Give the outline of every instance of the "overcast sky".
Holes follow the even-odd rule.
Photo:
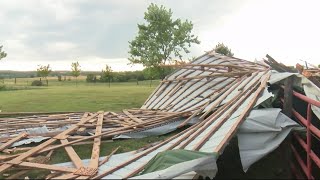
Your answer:
[[[193,46],[191,56],[198,56],[213,48],[218,42],[222,42],[229,46],[237,57],[249,60],[262,59],[267,53],[280,62],[290,65],[301,63],[301,59],[314,64],[320,64],[320,27],[319,22],[320,14],[318,1],[272,0],[183,0],[168,1],[160,0],[67,0],[62,1],[56,0],[0,0],[0,44],[9,55],[0,62],[0,70],[35,70],[39,64],[50,64],[53,70],[69,70],[72,61],[78,60],[83,70],[96,70],[100,71],[105,64],[109,64],[115,71],[130,70],[130,66],[126,66],[128,62],[128,42],[134,38],[137,32],[137,23],[142,23],[144,14],[149,4],[153,2],[172,9],[175,18],[188,19],[194,23],[194,34],[198,36],[202,44]],[[142,66],[136,66],[132,68],[141,70]]]

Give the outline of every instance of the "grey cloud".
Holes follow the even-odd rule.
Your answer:
[[[0,7],[5,10],[1,12],[0,33],[0,43],[10,40],[18,39],[24,46],[24,52],[28,51],[35,56],[30,57],[26,56],[22,59],[55,61],[86,56],[97,56],[103,58],[123,58],[127,57],[128,45],[128,41],[132,40],[137,31],[137,23],[143,22],[143,14],[147,7],[152,2],[163,5],[172,9],[175,17],[194,21],[195,27],[195,31],[206,24],[211,24],[219,23],[219,19],[225,15],[234,11],[237,7],[242,5],[244,1],[212,1],[208,0],[204,1],[163,1],[159,0],[147,1],[139,0],[135,1],[129,0],[122,0],[100,1],[96,0],[86,1],[53,1],[47,0],[35,1],[30,0],[24,1],[0,2]],[[63,42],[77,45],[72,48],[64,50],[51,45],[58,44]],[[8,53],[11,56],[23,57],[23,54],[15,55],[22,50],[9,48]],[[194,47],[194,55],[199,55],[200,48]],[[22,33],[24,37],[19,37]],[[5,47],[11,45],[7,44]]]

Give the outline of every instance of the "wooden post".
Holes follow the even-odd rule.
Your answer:
[[[283,113],[290,118],[292,118],[293,99],[293,77],[291,76],[287,78],[284,83],[284,98],[283,109]],[[289,173],[291,170],[290,171],[290,166],[292,159],[292,152],[290,146],[292,141],[292,137],[290,132],[287,137],[282,144],[283,144],[281,152],[283,153],[284,158],[287,162],[287,167],[286,169]]]
[[[285,86],[284,89],[284,100],[283,109],[283,113],[289,117],[290,119],[292,116],[292,105],[293,89],[293,77],[291,77],[293,76],[289,77],[285,80],[284,85]]]

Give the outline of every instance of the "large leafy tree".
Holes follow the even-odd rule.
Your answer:
[[[180,19],[172,20],[172,13],[171,9],[167,10],[162,4],[160,7],[152,3],[148,8],[144,15],[144,19],[146,20],[146,24],[138,24],[138,34],[135,39],[129,42],[129,46],[130,50],[129,52],[130,56],[129,61],[133,64],[141,64],[146,67],[151,67],[156,70],[160,71],[161,76],[163,76],[164,69],[160,67],[161,64],[165,64],[172,61],[174,57],[182,58],[182,53],[190,53],[189,49],[193,43],[198,44],[200,43],[196,36],[192,34],[193,25],[192,22],[187,20],[183,21]]]
[[[46,66],[39,65],[39,68],[37,70],[37,75],[40,77],[42,77],[46,79],[46,83],[48,87],[48,80],[47,78],[52,71],[49,64]]]
[[[2,50],[3,46],[0,46],[0,60],[6,57],[8,55]]]
[[[215,48],[215,52],[222,54],[226,56],[230,56],[230,57],[234,56],[234,53],[232,53],[231,49],[227,46],[222,43],[218,43]]]
[[[80,68],[80,64],[78,62],[77,60],[77,62],[73,62],[71,65],[71,71],[72,77],[73,75],[76,79],[76,87],[77,85],[77,77],[80,76],[81,69]]]

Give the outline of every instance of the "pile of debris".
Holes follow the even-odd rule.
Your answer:
[[[173,178],[191,172],[214,177],[215,161],[222,152],[232,137],[236,134],[238,129],[249,115],[254,116],[263,112],[256,110],[272,98],[273,94],[268,91],[268,82],[277,83],[290,75],[279,78],[277,74],[272,71],[269,66],[231,57],[223,56],[211,50],[188,64],[174,65],[178,69],[165,78],[145,102],[140,109],[125,110],[121,113],[108,112],[86,113],[80,118],[80,114],[55,115],[62,119],[51,121],[53,117],[45,117],[18,119],[10,119],[10,123],[17,120],[22,123],[40,122],[51,128],[56,128],[68,121],[70,126],[65,130],[53,135],[43,143],[20,154],[0,156],[0,173],[10,169],[22,167],[46,169],[52,172],[46,179],[80,179],[99,178],[114,179],[139,178],[143,177],[150,178]],[[163,127],[167,128],[164,133],[191,124],[191,126],[177,134],[161,142],[153,144],[141,150],[117,155],[113,155],[116,151],[105,157],[100,157],[100,146],[102,138],[113,138],[120,135],[135,137],[134,135],[163,131]],[[175,167],[174,173],[170,168],[165,169],[158,169],[157,173],[153,174],[149,167],[149,163],[154,162],[157,154],[177,151],[181,154],[185,153],[195,157],[203,157],[190,162],[185,160],[182,168]],[[64,148],[72,162],[52,165],[27,160],[31,157],[35,158],[45,152],[47,156],[58,148]],[[93,140],[93,145],[91,159],[87,160],[81,160],[71,145],[87,140]],[[0,146],[0,151],[10,148],[12,144],[26,137],[24,133],[8,140]],[[293,126],[297,125],[278,114],[280,110],[269,109],[268,112],[278,112],[274,115],[266,118],[274,122],[280,118],[288,125]],[[8,124],[1,132],[19,133],[23,132],[21,126],[12,126]],[[279,134],[278,129],[286,128],[281,124],[277,124],[275,132]],[[0,120],[4,125],[8,120]],[[277,143],[284,139],[278,138]],[[267,131],[273,128],[267,127]],[[273,149],[269,149],[266,154]]]

